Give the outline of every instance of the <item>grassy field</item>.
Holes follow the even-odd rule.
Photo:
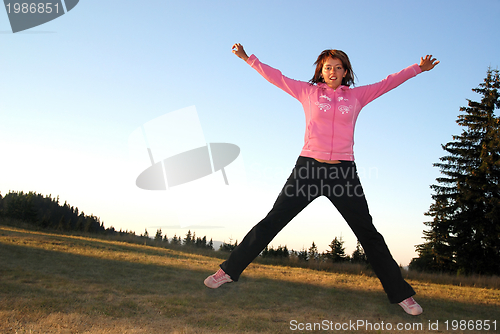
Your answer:
[[[500,290],[431,283],[415,280],[409,280],[417,292],[417,299],[424,309],[424,313],[417,317],[406,315],[400,307],[389,303],[377,279],[369,276],[318,271],[309,269],[252,264],[237,283],[227,284],[216,290],[205,288],[203,279],[217,269],[220,259],[161,248],[88,238],[29,231],[0,225],[0,333],[221,333],[321,333],[325,332],[358,333],[427,333],[431,332],[474,333],[500,333]],[[322,326],[314,332],[314,323]],[[489,332],[483,329],[489,324]]]

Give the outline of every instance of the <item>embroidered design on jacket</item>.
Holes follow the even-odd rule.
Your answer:
[[[323,103],[315,102],[315,103],[320,109],[320,110],[325,112],[330,109],[331,109],[331,105],[327,103]]]
[[[349,106],[342,105],[338,107],[338,110],[342,112],[342,114],[346,114],[350,112],[348,111],[351,111],[352,107],[351,105]]]
[[[321,95],[320,98],[324,98],[328,100],[329,101],[331,101],[331,97],[330,99],[329,97],[325,95]]]

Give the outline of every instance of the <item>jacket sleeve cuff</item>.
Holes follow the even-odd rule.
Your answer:
[[[257,58],[253,53],[247,60],[247,62],[246,60],[247,64],[251,65],[251,67]]]
[[[416,74],[417,75],[421,73],[422,73],[422,71],[420,67],[416,62],[413,66],[412,66]]]

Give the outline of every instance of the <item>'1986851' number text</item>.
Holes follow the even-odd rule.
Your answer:
[[[490,320],[476,320],[478,321],[471,320],[467,321],[465,320],[456,320],[448,321],[448,320],[444,322],[447,331],[450,329],[455,331],[458,330],[483,330],[488,331],[491,329],[496,331],[497,327],[497,321],[495,320],[490,322]]]
[[[53,9],[58,14],[59,4],[57,3],[54,4],[50,3],[14,3],[11,7],[11,2],[6,5],[9,14],[12,12],[17,14],[18,13],[28,14],[29,13],[33,14],[36,13],[41,13],[39,14],[45,13],[49,14],[53,12]]]

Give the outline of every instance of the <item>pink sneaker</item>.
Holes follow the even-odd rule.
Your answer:
[[[208,277],[204,280],[204,284],[208,287],[214,289],[220,287],[222,284],[227,283],[233,282],[229,275],[228,275],[221,269],[219,269],[216,273]]]
[[[399,305],[403,308],[405,312],[411,315],[420,315],[423,311],[422,307],[411,297],[410,297],[399,303]]]

